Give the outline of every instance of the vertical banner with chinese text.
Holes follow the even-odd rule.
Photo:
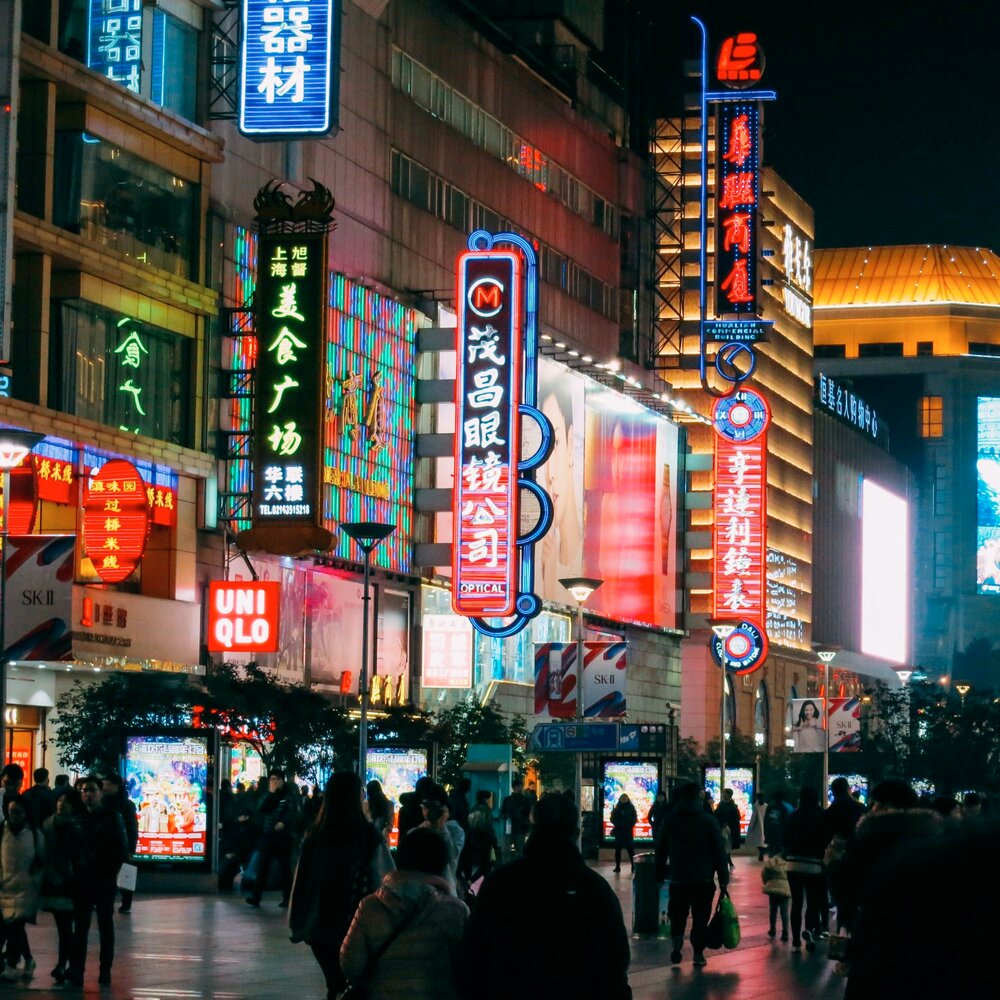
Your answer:
[[[468,251],[459,258],[458,273],[459,318],[457,335],[456,426],[452,602],[455,613],[471,617],[486,616],[504,617],[513,614],[518,590],[519,563],[516,548],[519,525],[518,514],[519,407],[521,386],[522,257],[513,251]]]

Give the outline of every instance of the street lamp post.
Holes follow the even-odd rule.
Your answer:
[[[576,652],[577,670],[576,710],[575,717],[577,722],[582,722],[584,718],[583,685],[584,649],[584,605],[587,600],[603,583],[602,579],[578,577],[580,578],[562,578],[558,581],[573,597],[577,604]],[[582,841],[582,753],[578,752],[575,756],[574,796],[577,809],[581,817],[579,835]]]
[[[370,574],[371,554],[378,544],[394,532],[397,525],[377,522],[353,522],[341,524],[341,529],[357,543],[364,554],[362,661],[359,679],[360,713],[358,774],[363,785],[365,781],[368,735],[368,685]]]
[[[37,432],[12,429],[0,429],[0,472],[2,476],[3,509],[2,530],[0,537],[0,606],[0,749],[0,766],[6,763],[7,751],[7,732],[6,715],[7,693],[6,588],[6,566],[8,550],[11,471],[18,467],[45,435]]]
[[[823,700],[825,717],[823,726],[825,734],[823,757],[823,768],[821,801],[826,801],[825,797],[828,795],[829,769],[829,723],[830,713],[829,674],[830,664],[836,655],[836,650],[828,649],[818,649],[817,655],[823,665],[823,688],[824,696]]]
[[[722,791],[726,786],[726,757],[727,715],[727,700],[729,680],[727,672],[723,666],[722,675],[722,683],[720,707],[720,783],[719,787],[720,799]],[[720,640],[725,640],[735,629],[735,625],[728,622],[713,621],[711,625],[713,634]]]

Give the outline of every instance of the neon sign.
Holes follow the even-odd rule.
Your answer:
[[[209,585],[207,645],[209,652],[269,653],[278,652],[279,620],[281,598],[280,583],[273,581],[250,582],[211,581]]]
[[[136,93],[140,93],[143,6],[144,0],[91,0],[87,58],[87,66]]]
[[[327,135],[336,125],[334,113],[338,98],[339,80],[338,36],[339,8],[332,0],[243,0],[239,130],[251,138],[276,138],[292,135]]]
[[[719,82],[730,88],[745,89],[758,82],[763,74],[765,63],[764,53],[757,41],[757,34],[749,32],[742,32],[723,40],[716,61],[716,76]]]
[[[84,497],[83,533],[87,553],[97,574],[107,583],[117,583],[129,577],[138,566],[144,553],[150,520],[145,481],[135,466],[121,458],[105,462],[89,480]]]
[[[259,272],[256,296],[258,347],[255,386],[255,408],[253,518],[255,526],[270,523],[318,523],[321,479],[319,416],[322,402],[327,240],[327,234],[284,233],[259,236]]]
[[[716,258],[716,315],[756,316],[757,312],[757,259],[759,255],[757,231],[757,210],[759,195],[760,112],[757,102],[727,102],[719,104],[717,115]]]

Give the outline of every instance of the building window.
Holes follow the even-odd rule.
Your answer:
[[[198,185],[171,174],[168,170],[140,158],[114,144],[83,132],[57,132],[55,144],[55,188],[53,221],[57,225],[102,246],[184,278],[193,276],[197,235],[195,212],[200,200]]]
[[[814,348],[814,357],[819,358],[844,358],[846,355],[846,349],[844,344],[839,344],[821,345],[817,344]]]
[[[919,406],[919,433],[922,438],[943,438],[943,396],[925,396],[920,399]]]
[[[931,356],[934,354],[933,347],[933,342],[918,342],[916,349],[916,356]]]
[[[948,494],[947,488],[948,484],[947,468],[943,465],[937,465],[935,471],[935,480],[933,490],[933,515],[940,516],[947,514]]]
[[[859,357],[865,358],[884,357],[903,357],[903,342],[892,342],[890,343],[877,343],[863,344],[859,345]]]
[[[129,433],[140,434],[185,446],[190,445],[190,342],[185,338],[82,300],[65,300],[59,303],[56,345],[49,364],[50,399],[56,400],[61,412],[98,422]]]
[[[1000,356],[1000,344],[970,342],[968,346],[968,352],[970,355],[991,356]]]
[[[754,722],[754,743],[756,747],[767,748],[769,740],[769,709],[767,689],[766,685],[763,681],[758,685],[755,697]]]
[[[153,11],[153,42],[151,96],[153,102],[189,120],[194,120],[196,116],[196,104],[198,57],[198,32],[192,27],[161,11]]]
[[[934,533],[933,564],[933,583],[934,589],[943,590],[947,587],[947,579],[949,567],[949,537],[947,533],[939,531]]]

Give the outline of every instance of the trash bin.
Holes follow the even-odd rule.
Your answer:
[[[655,855],[651,853],[643,853],[635,857],[633,880],[633,919],[632,930],[634,934],[657,934],[659,929],[660,886],[656,879]]]

